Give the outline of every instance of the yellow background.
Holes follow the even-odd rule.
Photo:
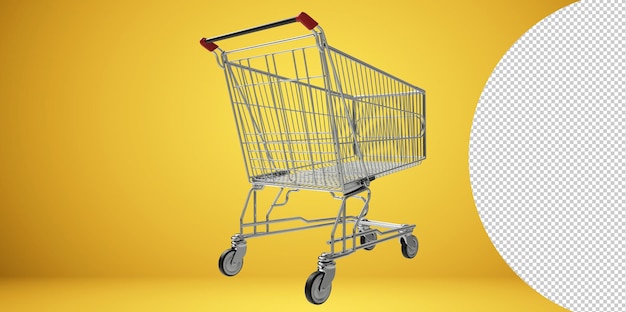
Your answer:
[[[418,167],[374,181],[370,218],[415,225],[421,249],[413,261],[402,258],[398,243],[381,244],[372,252],[361,252],[338,261],[338,280],[367,275],[394,278],[507,278],[515,276],[495,250],[483,228],[474,205],[468,173],[468,143],[473,114],[484,84],[503,54],[531,26],[572,0],[544,1],[335,1],[80,1],[61,0],[55,1],[1,1],[0,6],[0,219],[0,277],[198,277],[220,283],[235,283],[239,277],[227,281],[217,271],[217,257],[229,246],[230,236],[238,230],[238,217],[248,187],[223,75],[212,54],[199,46],[198,39],[213,36],[307,12],[323,26],[330,44],[428,91],[428,159]],[[303,281],[315,268],[317,256],[326,249],[327,229],[250,240],[242,276],[267,278],[298,277]],[[300,193],[295,195],[288,211],[298,215],[313,211],[331,216],[338,206],[323,193]],[[240,42],[261,42],[269,38],[263,35],[218,43],[227,50]]]

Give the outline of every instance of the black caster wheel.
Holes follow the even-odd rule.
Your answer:
[[[316,271],[310,275],[306,282],[305,287],[305,294],[307,299],[310,303],[318,305],[323,303],[327,300],[330,295],[332,287],[332,284],[329,284],[326,288],[322,289],[321,286],[322,280],[325,274],[324,272]]]
[[[417,239],[415,235],[411,235],[401,239],[401,249],[403,256],[409,259],[411,259],[415,257],[418,251],[419,244]]]
[[[374,232],[370,233],[360,236],[360,244],[362,245],[372,241],[376,241],[377,239],[377,234]],[[364,249],[369,251],[373,250],[376,246],[375,244],[367,247],[364,247]]]
[[[236,250],[230,249],[222,253],[219,259],[218,266],[221,273],[227,276],[233,276],[239,273],[243,266],[243,259],[240,261],[233,261]]]

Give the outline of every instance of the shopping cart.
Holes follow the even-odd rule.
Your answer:
[[[219,269],[224,275],[233,276],[241,271],[247,248],[246,239],[256,237],[322,227],[330,227],[329,251],[318,256],[318,269],[310,275],[305,285],[305,294],[310,303],[321,304],[329,297],[335,272],[335,259],[349,255],[360,249],[371,250],[379,243],[396,238],[400,240],[402,254],[407,258],[413,258],[418,250],[418,240],[412,233],[416,225],[386,223],[367,219],[371,193],[369,187],[371,181],[382,176],[418,165],[426,156],[425,115],[425,91],[361,61],[328,45],[322,27],[304,12],[296,17],[212,38],[202,38],[200,44],[215,54],[219,66],[224,70],[247,174],[252,186],[246,198],[240,220],[239,232],[232,237],[232,246],[219,257]],[[292,193],[303,189],[329,192],[331,196],[341,202],[336,216],[309,220],[300,216],[285,218],[271,218],[272,211],[277,207],[286,205]],[[302,23],[312,33],[228,51],[223,50],[214,42],[296,22]],[[279,188],[273,202],[262,215],[257,206],[257,195],[266,185]],[[351,197],[363,202],[359,215],[347,215],[346,203]]]

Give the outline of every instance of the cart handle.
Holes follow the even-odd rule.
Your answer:
[[[218,48],[218,45],[213,42],[234,37],[251,33],[268,29],[297,22],[301,23],[309,30],[311,30],[319,24],[305,12],[301,12],[298,16],[263,25],[239,31],[215,37],[211,38],[202,38],[199,43],[205,48],[211,52]]]

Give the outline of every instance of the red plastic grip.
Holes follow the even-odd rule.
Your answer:
[[[297,21],[301,23],[309,30],[311,30],[317,26],[318,24],[316,21],[307,14],[305,12],[301,12],[296,18],[296,22]]]
[[[206,41],[206,38],[202,38],[200,41],[200,44],[205,48],[211,52],[218,48],[218,45],[212,42],[210,42]]]

